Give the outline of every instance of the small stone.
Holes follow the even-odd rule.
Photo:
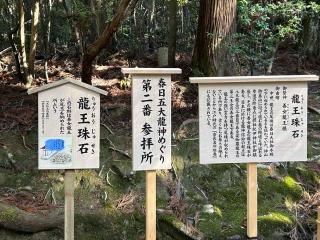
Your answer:
[[[226,238],[228,239],[226,240],[241,240],[241,236],[239,235],[234,235]]]
[[[25,186],[21,188],[21,190],[32,191],[32,187],[30,186]]]

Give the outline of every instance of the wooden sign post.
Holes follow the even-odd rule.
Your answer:
[[[258,234],[257,213],[258,212],[257,205],[257,190],[258,186],[257,181],[257,164],[255,163],[248,163],[247,166],[247,235],[249,239],[257,238]]]
[[[190,83],[199,83],[199,118],[200,164],[232,163],[247,163],[247,234],[249,238],[258,238],[257,215],[257,163],[262,162],[297,161],[307,161],[307,81],[318,81],[318,77],[314,75],[298,75],[296,76],[282,76],[224,77],[190,78]]]
[[[105,91],[79,81],[68,79],[64,79],[28,91],[29,94],[38,93],[38,169],[65,169],[65,176],[64,180],[65,186],[65,240],[74,240],[74,169],[84,169],[99,168],[100,129],[100,94],[107,95]]]
[[[65,188],[65,210],[64,214],[65,218],[65,227],[64,232],[65,239],[74,239],[74,170],[65,170],[64,182]]]
[[[156,170],[161,169],[171,169],[171,74],[181,74],[181,69],[175,68],[123,68],[122,73],[132,75],[132,127],[133,131],[132,136],[133,166],[133,171],[146,171],[146,240],[156,240]]]
[[[320,240],[320,206],[318,206],[317,209],[317,222],[316,220],[317,226],[317,240]]]

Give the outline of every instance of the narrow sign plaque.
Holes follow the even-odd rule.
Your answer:
[[[170,74],[180,73],[181,69],[153,69],[131,68],[121,70],[125,73],[128,73],[132,75],[132,119],[133,139],[132,143],[133,159],[133,171],[145,170],[171,169],[171,78]]]
[[[135,76],[133,80],[132,87],[133,122],[133,154],[134,158],[133,167],[134,170],[171,169],[171,80],[170,76]]]

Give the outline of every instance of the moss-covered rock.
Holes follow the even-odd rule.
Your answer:
[[[16,218],[18,215],[18,213],[17,213],[15,208],[12,208],[10,207],[4,210],[5,211],[0,212],[0,222],[13,222],[11,223],[15,222]]]

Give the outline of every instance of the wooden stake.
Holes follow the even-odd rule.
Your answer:
[[[250,238],[257,238],[258,234],[257,219],[257,164],[255,163],[248,163],[247,166],[247,236]]]
[[[320,205],[317,209],[318,213],[317,220],[317,240],[320,240]]]
[[[74,240],[74,170],[65,170],[65,175],[64,179],[65,187],[65,216],[64,220],[65,236],[64,240]]]
[[[156,171],[154,170],[146,171],[146,240],[156,240]]]

